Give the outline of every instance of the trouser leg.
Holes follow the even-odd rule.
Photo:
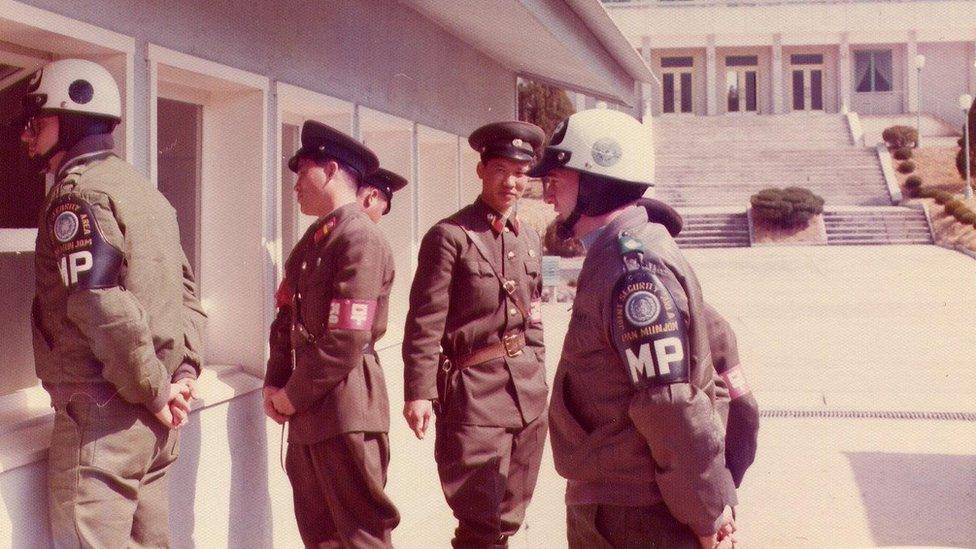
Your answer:
[[[672,517],[663,502],[655,505],[637,507],[597,504],[567,505],[567,535],[570,549],[640,549],[649,548],[672,549],[697,549],[699,545],[696,537],[688,526],[680,523]]]
[[[333,543],[332,547],[341,547],[337,530],[325,502],[326,498],[318,481],[318,475],[312,455],[312,445],[288,444],[285,466],[287,475],[292,486],[293,505],[299,532],[306,547],[329,547],[328,543]]]
[[[507,537],[514,535],[522,525],[527,508],[532,498],[537,481],[547,434],[547,424],[548,414],[545,412],[520,431],[513,433],[509,470],[505,486],[505,493],[500,508],[501,535]]]
[[[169,543],[169,469],[177,458],[179,451],[179,431],[169,430],[157,422],[153,427],[165,432],[160,433],[161,444],[155,453],[153,461],[141,482],[139,498],[133,519],[130,548],[146,548],[167,547]]]
[[[510,462],[513,435],[504,428],[452,424],[438,422],[436,426],[435,456],[442,488],[447,502],[459,522],[451,544],[456,548],[504,547],[506,543],[502,531],[500,512],[505,495]]]
[[[144,494],[143,485],[160,449],[165,447],[169,431],[160,425],[144,407],[127,403],[116,398],[101,407],[88,400],[75,400],[56,410],[55,423],[49,455],[49,499],[52,536],[55,547],[126,547],[139,543],[132,539],[135,513],[145,498],[146,509],[145,521],[161,521],[152,525],[154,546],[168,547],[168,493],[151,488]],[[166,470],[161,468],[153,480],[164,484]],[[162,509],[162,514],[150,513],[150,509]]]
[[[289,445],[289,450],[287,467],[295,495],[295,508],[304,543],[309,546],[371,548],[391,548],[391,531],[399,522],[399,513],[384,491],[390,452],[386,433],[359,433],[341,434],[314,445]]]

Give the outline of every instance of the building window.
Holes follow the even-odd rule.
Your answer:
[[[0,118],[0,198],[0,228],[36,228],[39,211],[45,195],[45,177],[31,168],[27,153],[27,148],[20,141],[21,128],[9,126],[12,119],[21,113],[21,100],[27,93],[27,76],[0,90],[0,110],[3,114]]]
[[[758,56],[753,55],[751,56],[730,56],[726,57],[725,63],[727,67],[738,66],[758,66]]]
[[[693,67],[693,57],[687,56],[689,57],[665,57],[661,59],[661,68],[689,68]]]
[[[892,92],[893,75],[892,50],[864,50],[855,52],[855,62],[856,92]]]
[[[195,273],[199,273],[199,206],[202,142],[202,105],[163,98],[157,98],[157,144],[158,188],[176,210],[183,249]]]
[[[819,65],[824,63],[823,54],[795,54],[791,56],[791,65]]]

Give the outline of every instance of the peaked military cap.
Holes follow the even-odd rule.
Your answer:
[[[317,161],[337,160],[346,166],[356,171],[360,179],[376,171],[379,165],[379,161],[376,155],[363,144],[342,132],[324,124],[310,120],[303,124],[301,135],[301,147],[289,161],[288,166],[291,171],[296,172],[299,159],[306,158]]]
[[[375,172],[364,178],[363,183],[365,185],[374,187],[381,191],[385,196],[387,201],[387,205],[383,215],[389,213],[392,203],[393,193],[402,189],[408,184],[407,180],[401,176],[393,172],[380,167]]]
[[[470,136],[468,140],[471,147],[480,154],[483,162],[493,157],[502,157],[523,162],[536,160],[536,152],[541,146],[545,137],[544,131],[539,127],[531,123],[518,121],[507,121],[488,124],[476,129]]]

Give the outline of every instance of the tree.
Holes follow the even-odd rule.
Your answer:
[[[518,116],[519,120],[530,122],[539,126],[545,131],[548,139],[559,122],[576,112],[565,91],[551,86],[530,81],[523,81],[518,84]]]
[[[968,112],[970,168],[970,175],[976,175],[976,98],[970,107]],[[966,172],[964,158],[964,143],[965,135],[959,141],[960,149],[956,156],[956,167],[961,177],[965,179]],[[971,184],[971,182],[966,182],[966,184]]]

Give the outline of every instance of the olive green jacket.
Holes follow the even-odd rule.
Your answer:
[[[113,154],[111,136],[88,136],[70,151],[41,209],[35,254],[36,292],[32,309],[33,338],[36,374],[46,386],[68,383],[109,382],[123,399],[159,410],[169,398],[169,382],[200,373],[204,313],[200,305],[192,271],[182,249],[175,211],[163,195],[130,165]]]

